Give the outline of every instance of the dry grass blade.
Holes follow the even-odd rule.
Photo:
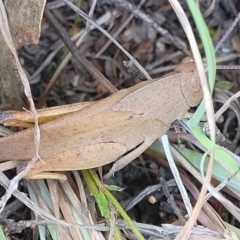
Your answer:
[[[100,231],[108,231],[109,228],[104,226],[100,224],[100,225],[91,226],[87,225],[72,223],[67,223],[66,221],[60,220],[56,218],[51,214],[50,214],[39,207],[24,194],[17,190],[15,190],[13,194],[13,195],[23,203],[30,209],[43,219],[44,219],[44,222],[40,223],[38,223],[38,221],[34,221],[36,225],[43,224],[41,223],[48,224],[55,224],[64,227],[73,227],[81,229],[94,229]],[[7,189],[8,185],[9,187],[10,182],[6,177],[5,175],[0,172],[0,175],[3,186]]]
[[[180,177],[180,175],[173,158],[170,150],[170,146],[169,141],[167,135],[165,135],[161,137],[166,155],[171,170],[173,174],[175,180],[178,186],[178,187],[183,199],[183,201],[187,210],[189,216],[191,216],[192,212],[192,208],[191,203],[186,190],[184,186]],[[164,145],[164,142],[168,142],[166,143]]]
[[[124,52],[135,65],[144,75],[148,80],[152,79],[146,71],[135,58],[131,57],[133,56],[127,52],[112,36],[106,31],[101,27],[98,25],[91,19],[82,11],[79,9],[69,1],[67,0],[63,0],[65,3],[80,15],[85,19],[95,26],[98,29],[105,35],[120,49]]]
[[[149,26],[150,26],[156,29],[156,31],[163,35],[165,37],[174,45],[179,49],[181,49],[185,54],[189,55],[189,53],[186,49],[186,47],[179,38],[172,36],[167,30],[163,28],[159,25],[148,15],[144,13],[139,9],[129,2],[124,0],[118,0],[116,1],[112,1],[114,4],[119,5],[127,9],[131,12],[135,14],[134,15],[139,17],[141,19],[149,24]]]
[[[134,15],[132,12],[131,15],[125,20],[124,21],[122,24],[116,31],[113,35],[112,37],[116,39],[116,38],[124,29],[131,21],[134,17]],[[97,58],[101,55],[102,55],[105,50],[109,47],[112,42],[110,38],[101,49],[96,53],[95,57]],[[145,0],[141,0],[137,7],[137,9],[140,9],[142,5],[147,1]]]
[[[48,84],[43,95],[39,101],[38,108],[42,108],[46,101],[49,95],[52,88],[58,79],[59,76],[63,69],[67,64],[72,57],[72,53],[68,53],[64,60],[59,66],[58,68],[55,72],[52,78]],[[105,88],[109,90],[109,92],[113,93],[118,90],[113,86],[111,86],[111,83],[100,73],[97,74],[93,73],[94,76],[102,83]],[[79,35],[78,39],[76,43],[76,47],[74,47],[73,48],[74,44],[70,46],[73,47],[72,51],[72,52],[76,52],[76,48],[80,46],[83,41],[83,40],[89,32],[89,30],[93,30],[95,27],[92,25],[90,25],[88,30],[86,29],[82,31],[78,34],[76,35]],[[116,12],[111,14],[107,13],[95,22],[100,25],[107,22],[114,17],[114,16]],[[54,52],[49,60],[54,57],[54,56],[56,52]],[[67,35],[65,35],[65,41],[69,41],[70,42],[71,41],[67,40]],[[94,68],[93,67],[92,65],[90,69]],[[93,72],[93,69],[89,71]],[[63,43],[61,46],[64,46]],[[58,48],[60,51],[60,47]],[[87,64],[87,61],[83,61],[86,62]],[[81,68],[81,67],[82,66],[78,67]],[[36,75],[36,74],[37,73],[33,74]]]
[[[237,93],[230,97],[224,104],[216,113],[215,116],[215,120],[216,120],[221,116],[222,116],[224,112],[228,109],[231,103],[232,102],[238,100],[236,99],[240,97],[240,92],[237,92]]]
[[[109,92],[113,93],[117,91],[117,89],[105,78],[103,74],[102,74],[91,64],[90,64],[84,56],[79,55],[76,47],[72,42],[68,36],[64,29],[62,29],[54,17],[47,8],[46,10],[45,8],[45,14],[48,18],[48,20],[52,23],[53,27],[57,30],[59,34],[62,38],[65,43],[68,47],[71,52],[79,62],[101,83],[102,83],[105,88],[109,90]],[[40,100],[40,105],[42,104]]]

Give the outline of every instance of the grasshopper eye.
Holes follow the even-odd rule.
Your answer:
[[[183,73],[181,81],[181,89],[182,93],[184,96],[189,107],[193,107],[199,104],[203,96],[201,84],[199,76],[197,70],[195,69],[196,70]]]
[[[195,71],[195,73],[193,73],[191,79],[190,78],[189,88],[194,92],[196,92],[202,89],[201,84],[200,78],[199,77],[198,72]]]

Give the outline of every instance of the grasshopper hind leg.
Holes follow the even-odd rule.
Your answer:
[[[166,133],[170,126],[170,125],[165,124],[164,122],[159,119],[148,119],[147,121],[143,123],[142,127],[142,135],[144,139],[144,141],[137,147],[114,163],[110,171],[105,175],[104,176],[105,179],[109,178],[117,171],[118,171],[127,165],[132,161],[135,159],[144,152],[147,148],[151,146],[158,137],[161,136]]]
[[[104,174],[104,179],[107,179],[111,177],[116,172],[120,170],[130,163],[130,162],[136,158],[146,150],[156,139],[145,137],[144,142],[140,144],[137,148],[130,152],[126,155],[121,158],[116,162],[113,165],[110,171],[105,175]]]

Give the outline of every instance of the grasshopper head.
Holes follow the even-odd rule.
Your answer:
[[[188,105],[191,107],[193,107],[199,104],[203,97],[202,89],[200,80],[196,66],[195,62],[192,58],[188,57],[184,58],[179,66],[175,71],[180,72],[182,73],[181,82],[181,90],[183,95],[186,100]]]

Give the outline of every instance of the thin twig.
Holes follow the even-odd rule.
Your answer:
[[[127,51],[105,30],[100,26],[95,23],[91,18],[89,18],[87,14],[80,9],[78,8],[73,4],[67,0],[62,0],[67,3],[67,4],[70,8],[81,16],[86,20],[90,22],[91,23],[107,37],[125,54],[135,65],[145,76],[148,80],[152,79],[147,72],[135,58]]]
[[[165,37],[175,46],[179,49],[180,49],[188,55],[189,55],[189,52],[186,50],[184,45],[175,37],[170,34],[167,30],[163,28],[153,20],[150,16],[146,14],[131,3],[127,1],[123,0],[111,0],[112,3],[116,5],[121,5],[119,6],[123,7],[131,12],[137,17],[138,17],[147,23],[152,27],[159,33]]]
[[[240,19],[240,11],[239,13],[232,24],[231,25],[231,26],[224,35],[219,41],[217,45],[215,47],[215,53],[216,53],[225,41],[230,34],[234,29],[238,23]]]
[[[65,67],[72,57],[73,56],[71,52],[70,51],[62,61],[56,70],[54,74],[47,85],[44,92],[39,101],[38,108],[42,108],[46,101],[50,93],[52,88],[57,80],[64,67]],[[112,12],[114,13],[106,13],[101,17],[100,17],[95,21],[100,25],[104,23],[105,23],[111,19],[112,19],[112,17],[116,16],[116,11]],[[86,30],[82,30],[81,32],[77,34],[78,38],[77,42],[76,43],[76,47],[79,47],[88,33]],[[50,58],[48,57],[49,61],[50,60],[54,57],[57,52],[58,51],[54,51]],[[88,30],[92,30],[96,28],[95,27],[94,25],[90,25],[90,29]],[[60,47],[56,50],[60,50],[61,45]]]
[[[99,81],[110,93],[114,93],[118,91],[108,79],[91,64],[85,57],[80,55],[77,48],[73,43],[65,30],[60,25],[48,9],[46,7],[45,11],[45,15],[53,27],[57,32],[61,38],[63,40],[70,51],[79,63],[83,65],[95,79]]]
[[[171,206],[173,210],[173,211],[178,217],[181,222],[181,223],[185,223],[185,220],[182,214],[180,209],[178,207],[176,203],[172,194],[171,195],[168,189],[167,184],[165,177],[165,170],[162,166],[159,171],[159,180],[162,185],[162,190],[167,199],[167,201]]]
[[[240,97],[240,91],[238,92],[228,99],[223,106],[219,109],[215,115],[215,120],[216,120],[227,110],[231,103],[233,101],[237,100],[238,97]]]
[[[116,38],[130,22],[134,17],[134,16],[133,12],[125,21],[125,18],[122,24],[116,31],[117,32],[114,32],[112,37],[116,39]],[[105,51],[112,42],[110,39],[101,47],[101,48],[97,53],[95,56],[97,58]],[[140,0],[142,1],[138,4],[137,9],[140,9],[143,4],[144,4],[146,0]]]

